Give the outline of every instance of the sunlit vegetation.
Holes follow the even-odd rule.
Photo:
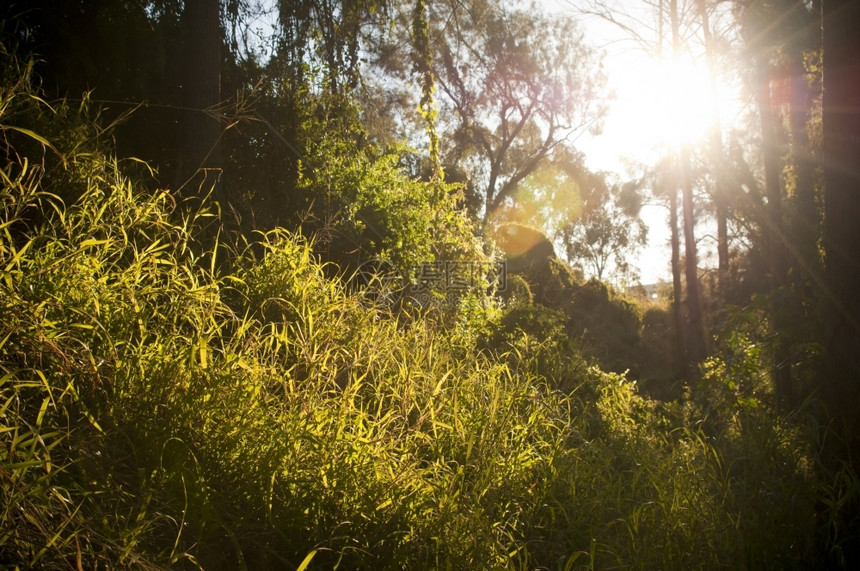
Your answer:
[[[816,311],[829,305],[805,290],[820,273],[777,284],[762,270],[758,218],[745,219],[752,245],[702,288],[703,357],[691,360],[677,295],[635,296],[599,279],[609,256],[623,260],[645,232],[637,214],[642,187],[673,178],[656,167],[634,184],[611,184],[606,173],[590,173],[558,130],[584,128],[600,77],[581,81],[583,99],[554,110],[553,92],[528,92],[531,83],[552,72],[552,56],[590,59],[590,49],[548,42],[536,56],[523,41],[536,41],[545,18],[476,1],[456,37],[440,38],[439,15],[461,7],[419,1],[376,38],[380,52],[360,52],[362,25],[393,8],[385,2],[327,14],[340,22],[313,19],[329,4],[314,4],[313,17],[282,2],[270,59],[240,53],[240,24],[250,5],[164,1],[142,4],[107,2],[99,18],[118,21],[172,54],[181,30],[195,36],[186,8],[220,8],[231,84],[254,88],[213,109],[199,92],[196,108],[153,102],[152,125],[110,106],[133,104],[134,72],[116,71],[114,100],[49,92],[99,79],[65,77],[70,59],[47,64],[26,50],[30,29],[15,19],[4,23],[0,60],[0,566],[24,569],[767,569],[854,568],[860,496],[854,433],[838,403],[837,380],[849,379]],[[408,76],[395,45],[411,48],[420,109],[391,121],[362,82],[358,53],[390,53],[389,72]],[[169,100],[170,57],[138,63],[151,97]],[[432,67],[436,56],[447,58],[441,86],[460,115],[445,117]],[[202,111],[219,126],[207,148],[188,134],[211,135],[213,125],[186,123],[180,113]],[[404,146],[409,122],[429,141],[423,150]],[[490,55],[473,77],[468,62],[479,47]],[[470,82],[488,93],[476,103],[462,87]],[[579,70],[566,70],[558,85],[577,85]],[[489,119],[498,102],[507,115],[501,126]],[[777,379],[787,365],[792,402]],[[65,22],[42,19],[33,36]],[[576,23],[562,18],[553,29],[574,33]],[[589,247],[606,242],[606,250],[588,259]],[[160,142],[158,125],[178,137]]]

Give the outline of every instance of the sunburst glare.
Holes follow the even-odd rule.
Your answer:
[[[613,79],[617,96],[608,128],[614,131],[615,136],[622,133],[624,144],[616,150],[631,158],[641,160],[654,153],[701,140],[717,122],[718,118],[724,116],[737,106],[737,97],[731,86],[711,77],[705,63],[673,58],[656,59],[643,56]]]

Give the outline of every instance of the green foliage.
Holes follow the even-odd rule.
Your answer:
[[[511,358],[522,367],[536,375],[547,380],[551,385],[566,392],[575,388],[581,383],[583,372],[586,366],[584,359],[565,332],[566,315],[538,304],[520,302],[513,304],[504,311],[494,326],[487,340],[488,347],[501,356]]]
[[[646,394],[664,401],[674,400],[682,396],[679,389],[676,376],[678,359],[674,339],[673,321],[670,308],[665,305],[653,304],[650,300],[644,310],[638,348],[638,356],[631,370],[638,380],[640,389]]]
[[[519,305],[532,303],[550,312],[554,311],[566,317],[563,321],[566,337],[576,341],[576,351],[597,362],[605,370],[617,372],[630,371],[631,376],[646,382],[649,394],[672,398],[678,396],[671,386],[674,380],[674,362],[670,340],[671,326],[668,313],[653,306],[643,306],[595,279],[585,282],[565,263],[555,256],[551,242],[540,232],[523,224],[508,223],[500,226],[493,234],[496,245],[508,254],[507,263],[509,290],[505,295],[518,313],[524,310]],[[552,338],[550,328],[540,334]]]
[[[569,333],[576,338],[581,338],[586,345],[588,353],[594,355],[605,369],[623,373],[629,365],[638,347],[642,316],[638,306],[596,280],[591,280],[574,288],[570,300],[564,310],[570,317]]]
[[[373,307],[316,259],[314,240],[283,230],[269,231],[241,252],[202,245],[196,237],[214,214],[179,208],[169,192],[143,193],[116,160],[43,136],[0,109],[0,127],[9,134],[0,183],[0,565],[33,568],[491,568],[807,568],[815,562],[811,546],[816,502],[835,514],[856,489],[856,479],[848,470],[820,477],[802,418],[780,418],[756,392],[761,357],[742,328],[729,341],[730,352],[708,363],[703,379],[683,401],[661,404],[641,396],[626,376],[587,366],[571,343],[569,314],[523,301],[501,313],[480,295],[464,296],[448,320],[427,312],[399,315]],[[408,191],[444,187],[413,184],[387,159],[348,158],[329,148],[333,192],[355,192],[354,226],[375,205],[394,208],[385,233],[372,246],[407,264],[417,256],[472,256],[463,219]],[[6,88],[7,97],[36,102],[33,115],[56,116],[23,82]],[[584,307],[612,299],[609,291],[592,284],[578,301]],[[639,319],[635,309],[618,303],[621,321]],[[52,153],[64,158],[64,168],[45,173]],[[546,259],[559,284],[570,278]]]
[[[436,260],[482,261],[484,257],[467,216],[459,207],[457,187],[439,181],[423,182],[409,178],[399,164],[400,156],[395,152],[377,154],[371,149],[361,149],[336,136],[322,136],[313,142],[312,153],[306,160],[314,167],[302,169],[298,188],[311,200],[319,203],[315,210],[320,218],[328,221],[326,231],[333,234],[330,258],[344,265],[352,261],[343,254],[350,253],[360,261],[376,258],[385,259],[406,273],[420,264]]]
[[[432,69],[432,55],[429,36],[429,25],[427,19],[427,8],[424,0],[417,0],[414,6],[412,28],[413,58],[413,70],[419,74],[422,94],[419,104],[419,111],[426,124],[425,129],[429,139],[429,156],[433,171],[433,178],[442,179],[443,175],[440,159],[439,138],[435,125],[436,117],[438,113],[434,102],[435,79]]]
[[[571,148],[565,143],[599,121],[602,111],[599,101],[604,82],[598,56],[584,43],[582,32],[576,21],[560,13],[548,16],[525,2],[502,3],[481,1],[466,8],[460,5],[439,5],[434,19],[438,28],[430,33],[437,55],[436,77],[446,98],[439,103],[452,119],[449,129],[450,148],[444,153],[446,163],[469,169],[483,203],[483,223],[491,221],[508,200],[513,199],[520,183],[555,156],[568,154]],[[447,26],[448,21],[456,21],[458,26]]]
[[[574,423],[574,436],[558,461],[554,478],[548,487],[541,527],[549,532],[541,545],[548,559],[565,562],[573,568],[605,568],[616,566],[643,568],[760,568],[765,567],[802,568],[811,561],[814,518],[812,502],[814,495],[808,454],[796,429],[789,423],[774,422],[746,427],[740,437],[746,445],[743,451],[704,432],[694,411],[683,412],[674,405],[658,405],[637,395],[633,384],[620,375],[591,370],[593,393],[578,393],[584,410]],[[755,452],[754,443],[766,446],[761,452]],[[594,398],[594,406],[584,404]]]
[[[583,204],[582,211],[557,231],[565,246],[568,261],[600,280],[604,279],[606,270],[611,268],[626,281],[631,274],[629,259],[646,241],[647,228],[639,216],[641,201],[635,186],[631,184],[622,186],[608,184],[606,173],[594,173],[586,172],[580,175],[579,190]]]

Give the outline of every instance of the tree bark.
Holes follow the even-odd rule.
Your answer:
[[[715,97],[713,111],[715,123],[711,128],[710,139],[710,156],[714,171],[715,185],[713,197],[717,230],[718,274],[718,292],[723,295],[726,289],[729,270],[728,225],[729,209],[726,190],[725,175],[726,168],[722,146],[722,128],[719,116],[719,111]],[[705,0],[696,0],[702,25],[704,49],[709,74],[711,90],[716,90],[716,68],[714,43],[710,28],[710,23]]]
[[[823,117],[825,204],[824,243],[826,260],[827,314],[830,334],[826,341],[828,370],[823,376],[825,410],[833,432],[841,437],[828,436],[823,454],[825,464],[833,473],[849,468],[856,474],[860,469],[860,423],[856,409],[860,392],[860,222],[860,170],[860,42],[860,3],[849,0],[826,0],[823,4],[823,24],[824,86]],[[860,544],[857,518],[858,502],[854,494],[836,515],[844,559],[843,568],[856,568],[860,562]]]
[[[681,184],[683,225],[685,249],[685,265],[687,324],[686,352],[688,365],[695,365],[703,359],[706,353],[702,300],[699,285],[697,263],[697,249],[694,232],[695,219],[694,212],[689,147],[683,143],[678,153],[679,162],[678,166]],[[670,0],[670,17],[672,32],[673,57],[680,57],[680,27],[677,0]]]
[[[820,269],[820,259],[818,251],[818,240],[821,220],[816,202],[816,177],[807,125],[809,121],[811,102],[811,95],[803,60],[803,51],[796,49],[791,66],[791,97],[789,101],[789,121],[791,133],[791,157],[794,174],[795,194],[794,192],[795,212],[792,222],[791,234],[794,238],[797,252],[792,264],[794,268],[794,283],[801,288],[812,283],[813,279]]]
[[[687,322],[688,329],[687,342],[687,357],[690,365],[694,366],[703,360],[707,353],[707,345],[705,337],[703,307],[698,277],[697,252],[694,229],[695,222],[689,150],[687,146],[683,145],[680,151],[680,165],[685,256],[684,265],[685,269]]]
[[[677,188],[673,186],[670,190],[669,199],[671,242],[671,264],[673,280],[673,292],[672,311],[676,338],[677,368],[680,379],[686,379],[688,372],[686,343],[685,339],[686,333],[684,326],[685,322],[682,307],[683,296],[680,257],[680,235],[678,219],[678,211]]]
[[[860,395],[860,222],[860,170],[860,60],[860,3],[844,0],[829,0],[824,2],[824,100],[823,113],[825,204],[824,242],[826,260],[826,282],[828,286],[830,335],[827,346],[831,374],[826,376],[826,400],[832,415],[846,423],[856,441],[858,424],[856,412],[857,400]]]
[[[792,374],[789,344],[781,333],[787,330],[791,324],[786,323],[787,308],[785,287],[787,278],[787,237],[785,232],[783,218],[783,194],[781,178],[780,139],[780,125],[779,116],[771,96],[771,68],[767,61],[759,61],[756,66],[757,82],[757,105],[759,110],[762,138],[762,151],[765,179],[765,195],[767,199],[766,232],[770,263],[771,290],[774,297],[770,308],[773,327],[777,334],[774,349],[774,363],[772,369],[777,404],[783,410],[790,410],[794,405]]]

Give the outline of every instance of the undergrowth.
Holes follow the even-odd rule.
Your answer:
[[[189,210],[167,191],[150,192],[124,175],[122,164],[100,151],[58,147],[19,121],[34,114],[49,123],[63,119],[20,82],[3,92],[5,103],[18,98],[25,114],[0,105],[0,126],[6,139],[0,196],[0,487],[0,564],[25,568],[330,568],[353,569],[804,568],[811,562],[815,503],[827,494],[813,469],[814,457],[797,419],[777,419],[757,401],[725,397],[730,375],[748,378],[752,370],[715,359],[686,400],[662,405],[638,395],[634,382],[586,365],[556,327],[550,340],[526,326],[531,318],[552,322],[552,315],[521,311],[502,334],[505,318],[481,292],[465,297],[456,319],[432,306],[406,314],[375,305],[325,268],[313,255],[313,240],[284,230],[269,232],[241,252],[199,243],[194,234],[209,212]],[[16,140],[39,153],[19,154]]]

